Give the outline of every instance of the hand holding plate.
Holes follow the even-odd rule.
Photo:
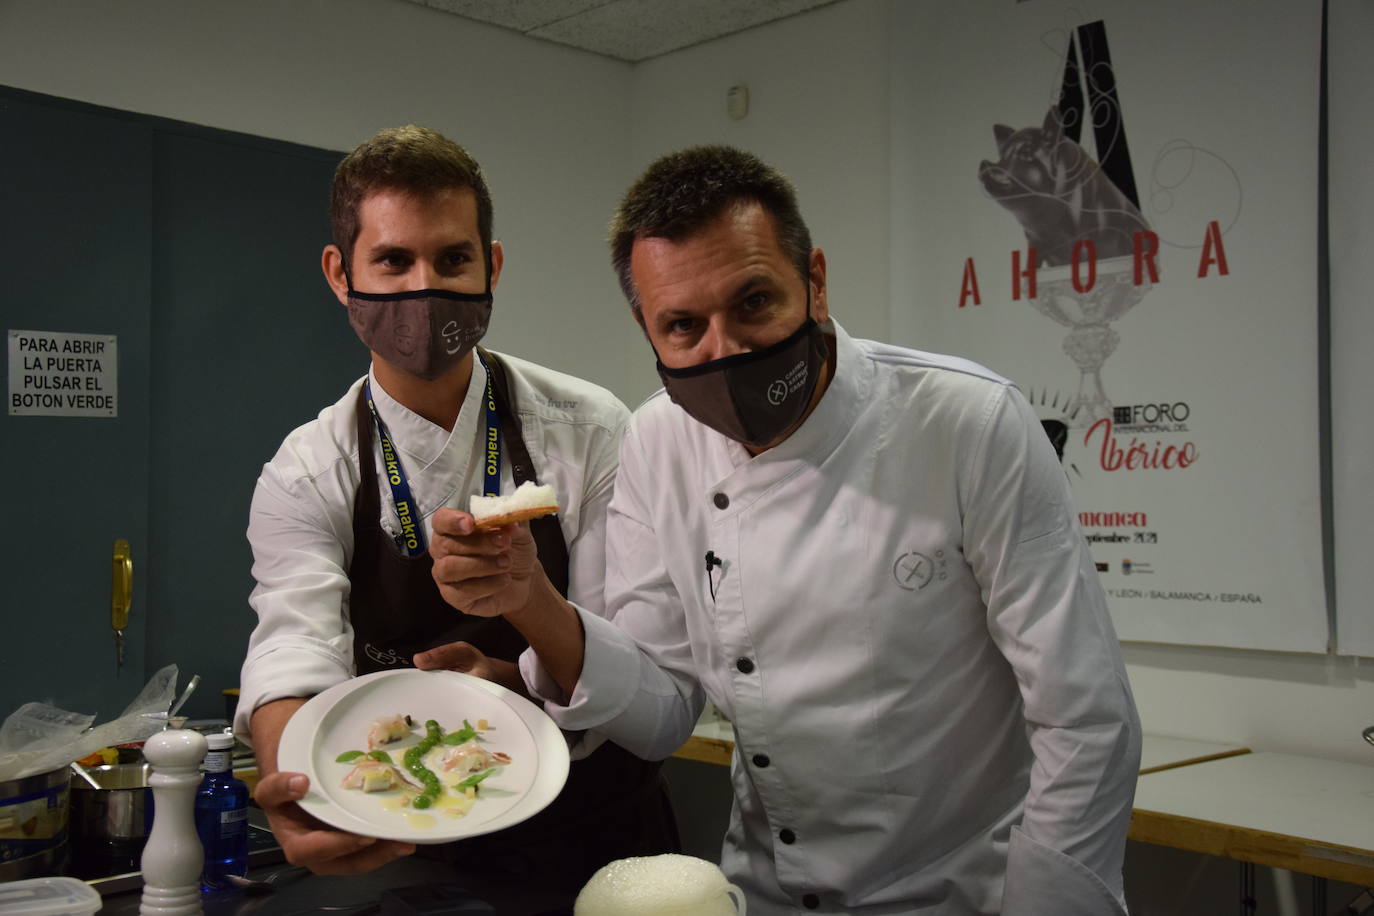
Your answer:
[[[254,790],[254,799],[267,816],[274,836],[291,864],[307,867],[314,873],[324,875],[348,875],[368,872],[415,851],[415,844],[390,840],[379,840],[332,829],[301,809],[297,802],[308,794],[309,778],[302,773],[276,772],[263,777]]]

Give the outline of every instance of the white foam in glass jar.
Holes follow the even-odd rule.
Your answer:
[[[573,916],[746,916],[745,897],[738,887],[728,882],[717,866],[704,860],[687,855],[666,854],[656,856],[627,858],[611,862],[597,871],[578,895]]]

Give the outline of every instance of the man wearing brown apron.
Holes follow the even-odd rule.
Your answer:
[[[290,716],[311,696],[349,677],[397,667],[453,667],[523,690],[516,660],[528,644],[518,628],[502,617],[472,616],[445,601],[433,578],[427,517],[440,507],[464,508],[474,491],[494,496],[528,480],[556,486],[561,513],[528,526],[546,581],[568,599],[599,614],[604,570],[604,517],[626,410],[607,391],[524,361],[475,348],[486,329],[504,254],[491,237],[490,199],[479,167],[464,150],[430,130],[409,127],[382,132],[349,155],[336,173],[331,211],[335,244],[325,247],[323,271],[372,357],[372,370],[335,404],[291,434],[258,480],[249,527],[257,586],[250,600],[259,616],[243,671],[237,730],[251,738],[263,777],[255,793],[289,859],[321,873],[362,873],[415,850],[408,844],[359,837],[326,828],[294,804],[307,790],[305,776],[275,771],[277,742]],[[421,850],[423,855],[452,863],[453,881],[507,913],[561,913],[597,867],[617,858],[678,850],[678,838],[658,768],[607,742],[573,763],[567,785],[551,806],[527,822],[494,834]]]

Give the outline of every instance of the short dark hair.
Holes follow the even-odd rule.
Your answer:
[[[479,234],[486,263],[490,272],[493,216],[491,198],[480,165],[464,148],[431,129],[413,125],[382,130],[347,155],[336,168],[331,193],[330,219],[332,240],[342,253],[346,264],[351,264],[354,246],[360,231],[359,207],[368,194],[381,190],[397,190],[424,196],[451,189],[471,189],[476,199]]]
[[[689,237],[737,204],[751,202],[761,205],[772,218],[779,245],[806,282],[810,272],[811,235],[800,213],[793,184],[780,172],[751,154],[729,146],[711,145],[685,149],[667,155],[652,163],[626,194],[612,220],[610,239],[612,262],[623,291],[633,310],[639,312],[640,305],[630,272],[631,251],[636,238],[657,237],[678,241]]]

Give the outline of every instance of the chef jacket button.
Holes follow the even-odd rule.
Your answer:
[[[794,831],[789,828],[783,828],[778,835],[781,842],[785,844],[790,845],[794,843],[796,839]]]
[[[736,666],[737,670],[744,674],[749,674],[753,672],[755,668],[754,662],[749,657],[740,657],[736,662]]]
[[[818,896],[815,894],[808,893],[803,896],[802,901],[803,906],[808,909],[818,909],[820,902]]]
[[[720,492],[716,492],[713,497],[713,501],[716,508],[723,510],[729,506],[730,501],[727,494]]]
[[[771,762],[769,757],[764,754],[756,754],[752,756],[752,761],[756,767],[765,768],[769,766]]]

